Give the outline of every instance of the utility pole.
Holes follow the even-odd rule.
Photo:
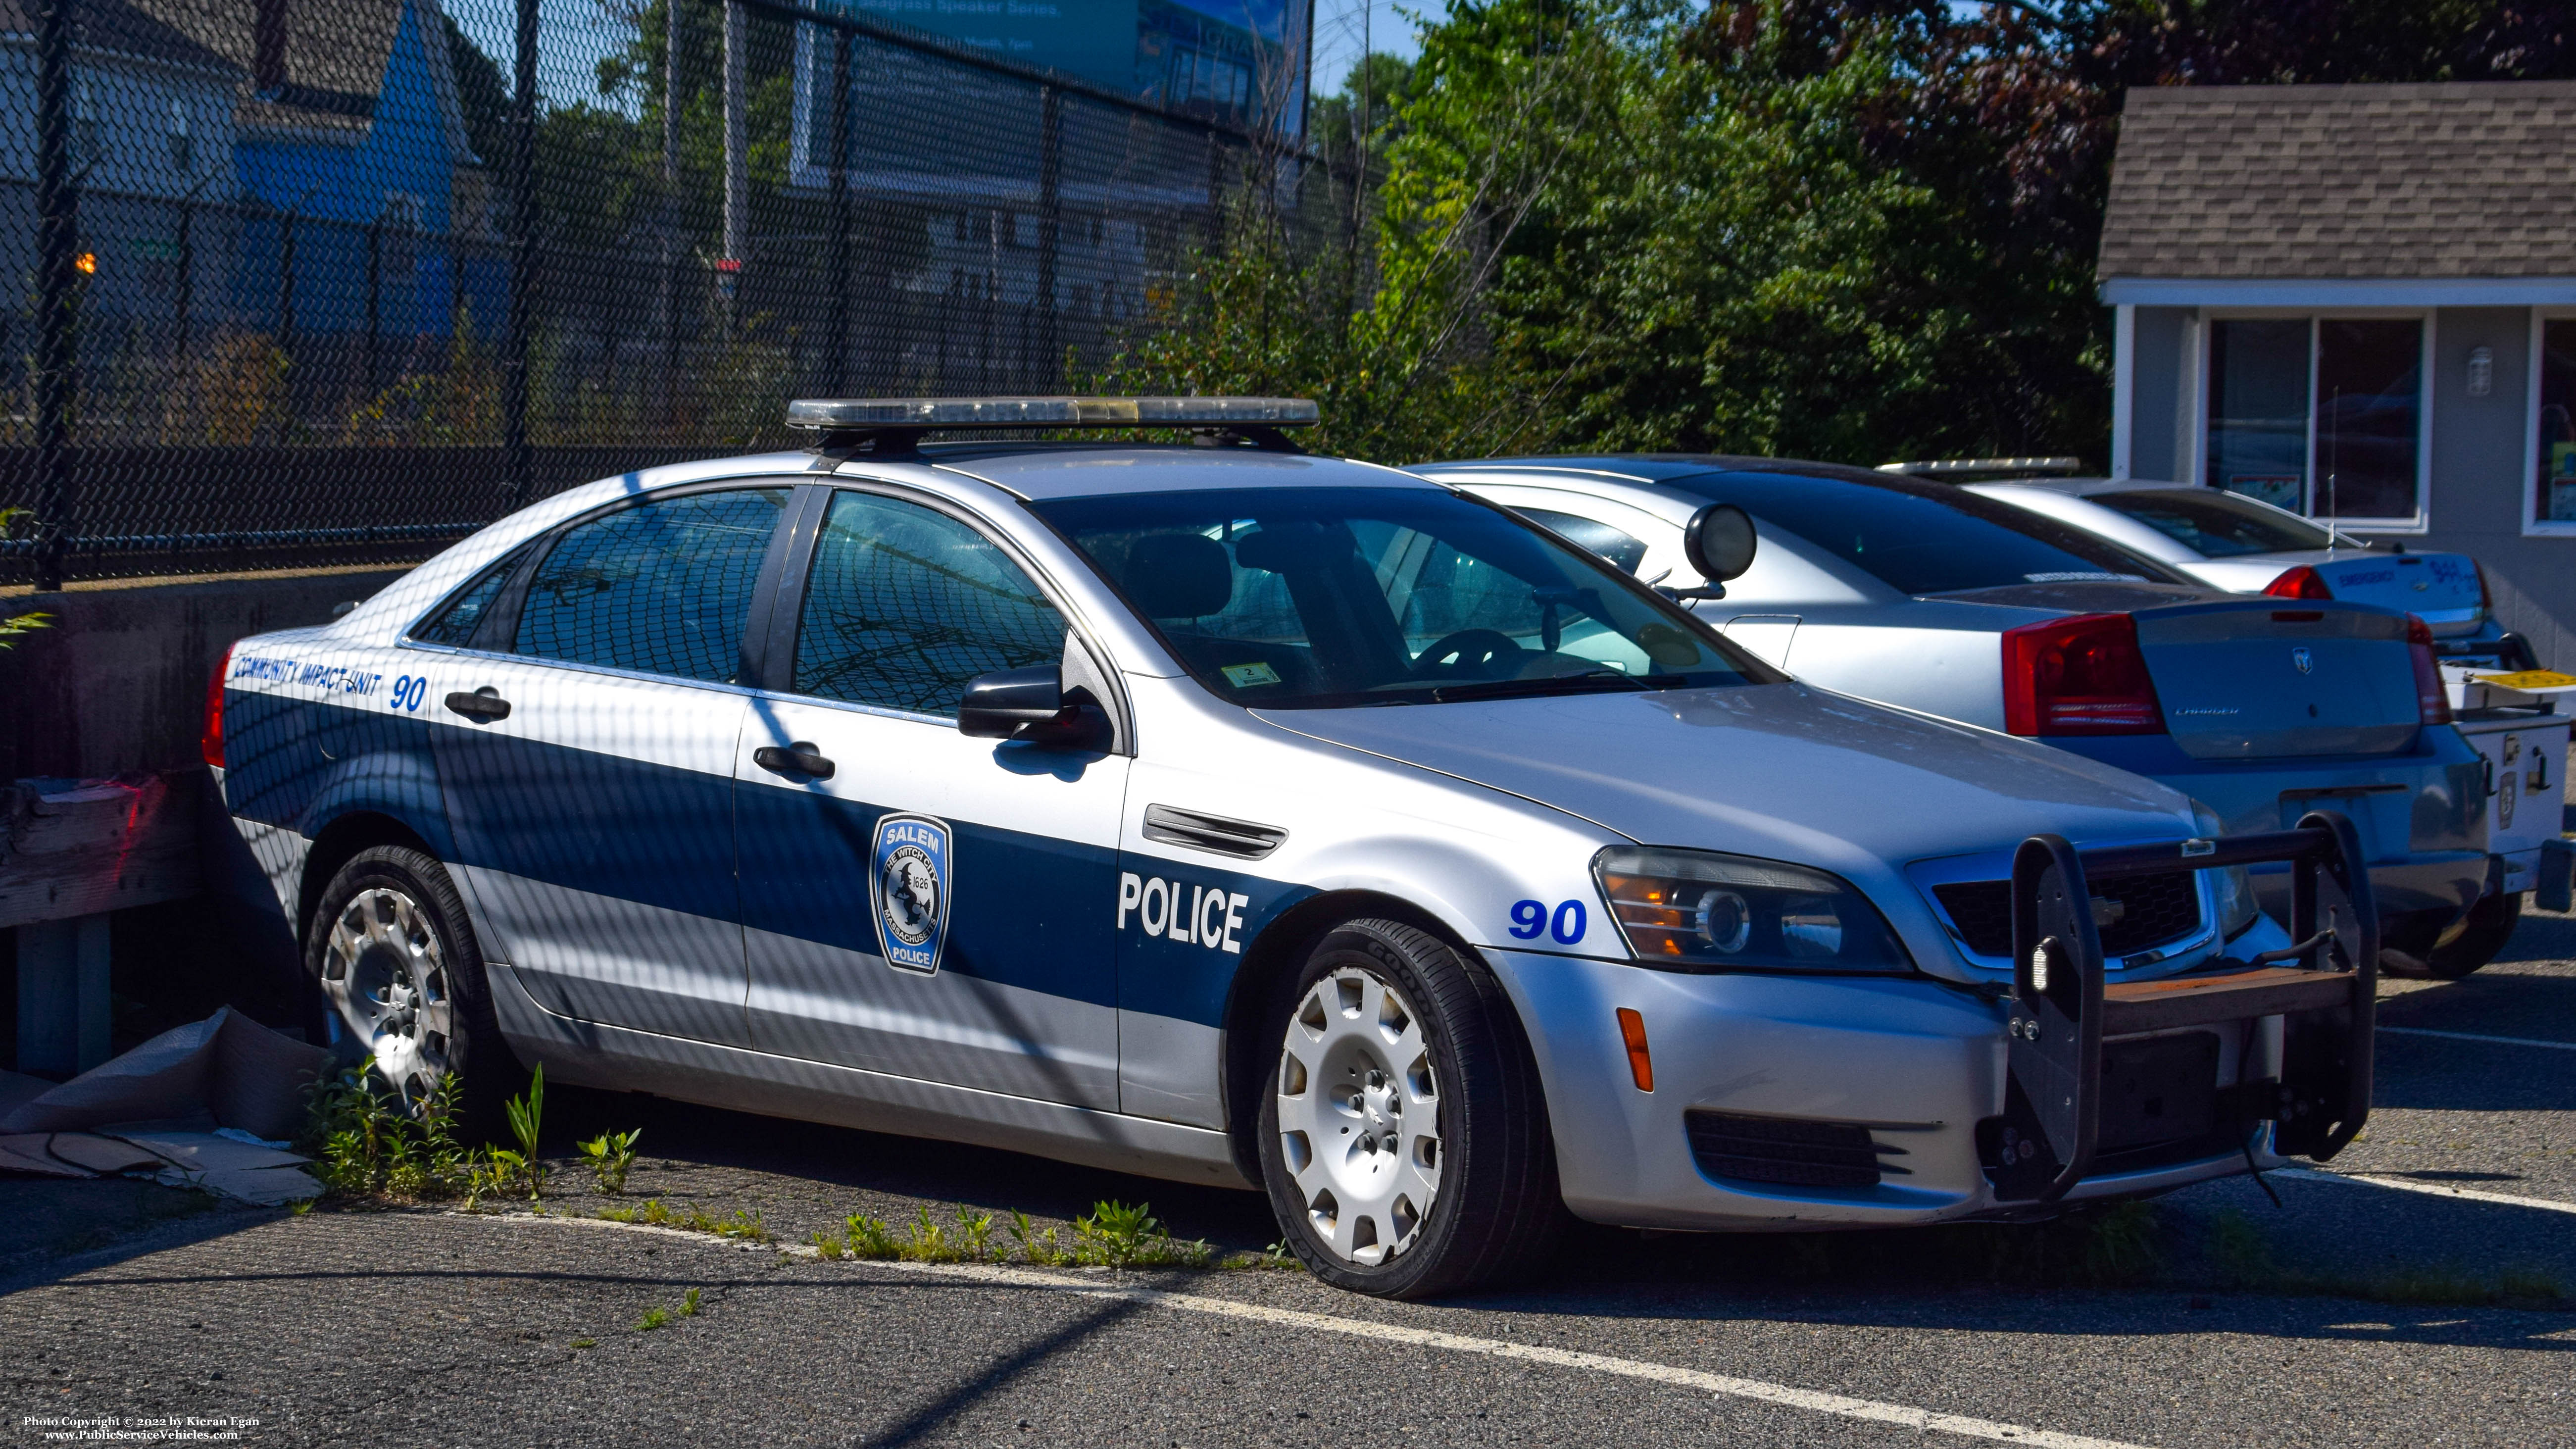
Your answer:
[[[748,208],[747,19],[742,0],[725,0],[723,57],[724,111],[724,255],[719,261],[720,285],[726,304],[728,334],[734,325],[742,269],[747,249]]]

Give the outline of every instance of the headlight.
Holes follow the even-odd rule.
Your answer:
[[[1669,970],[1909,973],[1911,960],[1877,909],[1847,883],[1827,873],[1791,864],[1719,853],[1613,846],[1595,855],[1594,871],[1623,938],[1639,963]]]
[[[2249,869],[2241,865],[2206,869],[2200,873],[2211,885],[2222,941],[2231,940],[2252,924],[2258,914]],[[2214,840],[2223,834],[2223,822],[2212,808],[2194,798],[2191,802],[2197,836]]]

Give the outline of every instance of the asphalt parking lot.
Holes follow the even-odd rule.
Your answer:
[[[2541,1445],[2576,1440],[2576,917],[2530,917],[2504,959],[2464,983],[2389,982],[2373,1124],[2327,1175],[2276,1174],[2277,1208],[2248,1181],[2213,1184],[2158,1200],[2144,1235],[2111,1243],[2099,1227],[1743,1239],[1578,1233],[1546,1283],[1430,1304],[1386,1304],[1333,1292],[1292,1271],[1042,1271],[821,1260],[782,1250],[858,1211],[889,1219],[1018,1208],[1057,1226],[1102,1198],[1148,1201],[1179,1235],[1255,1252],[1278,1235],[1259,1197],[1125,1178],[993,1152],[736,1116],[638,1097],[557,1090],[548,1137],[567,1146],[548,1219],[324,1208],[300,1217],[135,1198],[132,1184],[75,1184],[12,1198],[0,1359],[14,1435],[236,1433],[240,1443],[579,1444],[1710,1444]],[[626,1197],[762,1220],[769,1245],[569,1219],[597,1206],[567,1149],[575,1134],[641,1125],[643,1155]]]

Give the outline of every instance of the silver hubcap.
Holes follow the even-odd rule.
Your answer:
[[[415,1116],[423,1109],[448,1069],[453,1010],[441,944],[418,903],[402,892],[382,887],[366,890],[351,900],[333,926],[323,967],[322,990],[331,1009],[327,1022],[334,1047],[352,1041],[366,1050],[376,1069]]]
[[[1354,967],[1334,971],[1313,986],[1288,1023],[1276,1091],[1282,1154],[1314,1231],[1340,1258],[1366,1265],[1380,1265],[1412,1247],[1437,1197],[1442,1160],[1437,1086],[1418,1015],[1396,989],[1367,969]]]

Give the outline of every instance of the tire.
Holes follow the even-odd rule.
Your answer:
[[[2464,931],[2448,943],[2434,948],[2425,962],[2429,974],[2435,978],[2456,980],[2467,977],[2495,958],[2509,942],[2518,925],[2523,897],[2522,892],[2500,892],[2477,901],[2466,916]]]
[[[525,1076],[500,1036],[484,967],[466,909],[444,867],[432,856],[401,845],[364,849],[339,868],[317,904],[305,941],[305,978],[316,995],[324,1042],[344,1061],[372,1060],[409,1115],[417,1119],[444,1077],[454,1076],[460,1140],[483,1141],[500,1127],[503,1102]]]
[[[1489,970],[1424,930],[1385,920],[1352,920],[1326,933],[1264,1018],[1280,1059],[1265,1077],[1258,1131],[1264,1182],[1287,1243],[1317,1279],[1376,1297],[1423,1298],[1528,1274],[1545,1260],[1565,1219],[1543,1093],[1515,1012]]]

